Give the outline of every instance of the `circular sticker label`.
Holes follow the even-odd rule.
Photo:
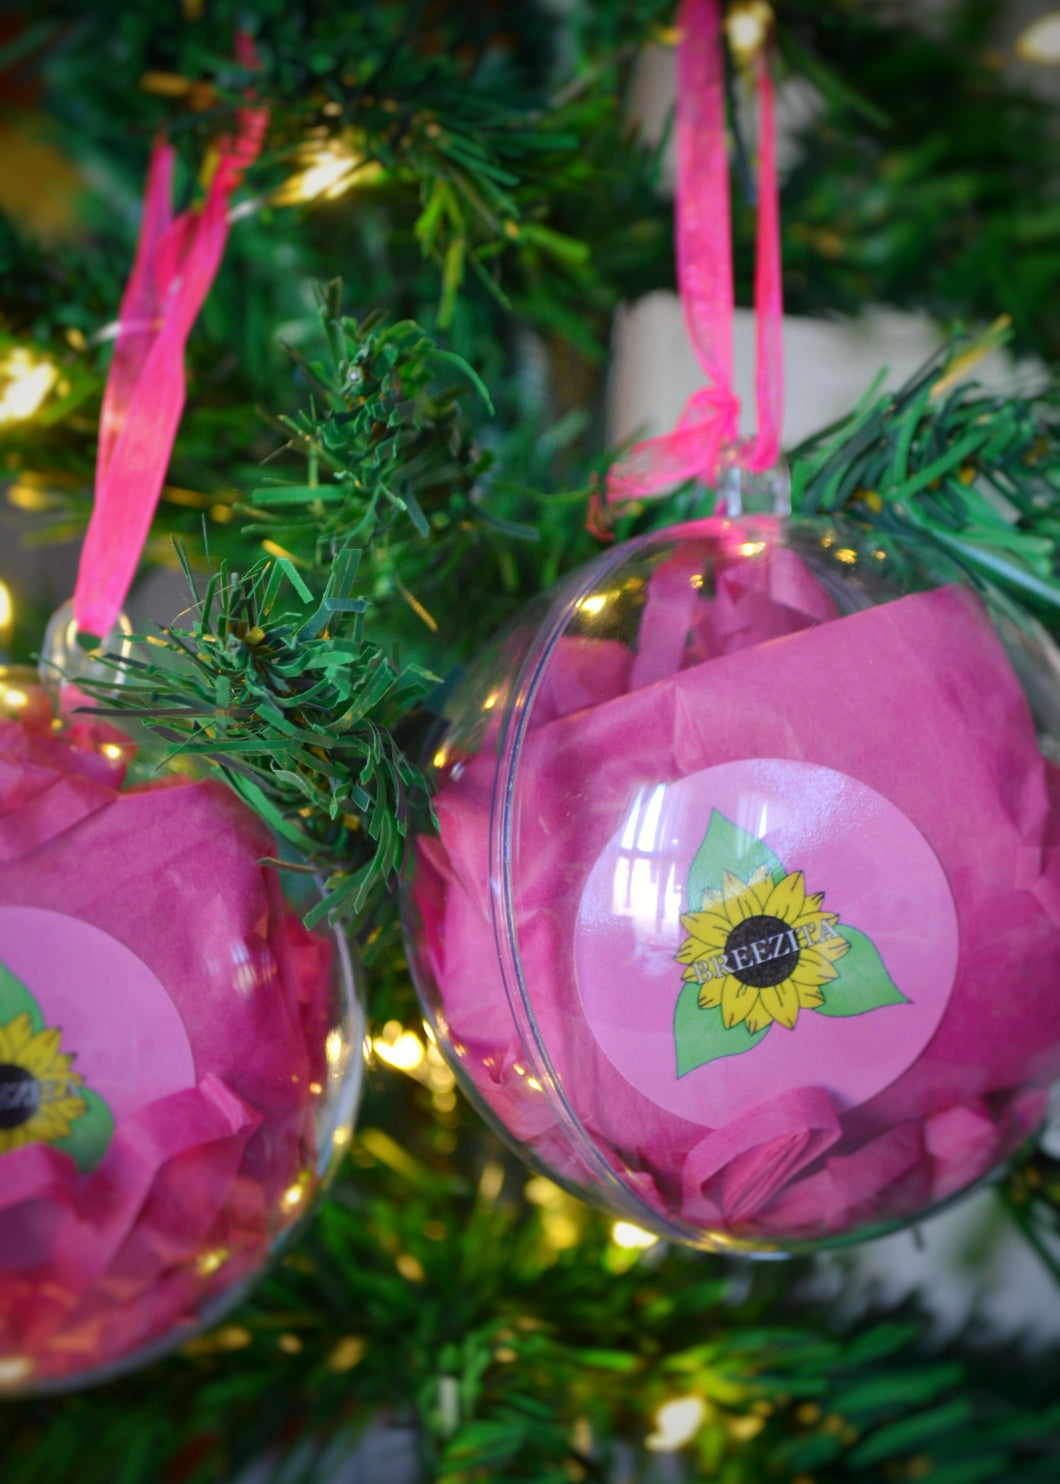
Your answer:
[[[0,906],[0,1155],[25,1143],[43,1142],[68,1152],[82,1171],[94,1168],[107,1148],[117,1121],[154,1100],[195,1085],[195,1068],[189,1040],[180,1013],[156,976],[130,949],[96,926],[48,909]]]
[[[699,1124],[720,1127],[788,1089],[824,1086],[843,1107],[857,1106],[887,1086],[916,1059],[936,1030],[954,984],[959,942],[956,908],[943,868],[922,834],[891,802],[864,784],[829,768],[789,760],[751,759],[706,769],[676,782],[642,789],[588,876],[574,932],[577,982],[587,1022],[607,1058],[630,1083],[661,1107]]]

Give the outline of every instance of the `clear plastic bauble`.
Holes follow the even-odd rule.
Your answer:
[[[268,832],[222,783],[167,768],[124,732],[63,704],[27,670],[5,669],[0,677],[0,1393],[48,1392],[99,1381],[166,1352],[215,1322],[242,1297],[305,1213],[349,1140],[360,1084],[363,1021],[350,954],[341,935],[309,934],[281,890],[279,871],[261,862],[276,852]]]
[[[661,1236],[711,1249],[777,1253],[881,1233],[931,1210],[996,1168],[1040,1125],[1060,1046],[1060,655],[1037,623],[882,548],[855,531],[768,516],[715,517],[638,539],[606,553],[535,605],[479,659],[452,696],[434,757],[438,836],[420,836],[403,907],[410,960],[426,1014],[468,1093],[523,1157],[574,1192]]]

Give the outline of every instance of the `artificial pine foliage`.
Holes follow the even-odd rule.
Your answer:
[[[345,923],[367,964],[372,1030],[368,1101],[345,1173],[314,1225],[247,1306],[168,1362],[85,1395],[5,1404],[0,1413],[4,1484],[178,1484],[253,1478],[324,1479],[334,1449],[379,1426],[409,1429],[425,1480],[693,1479],[1047,1484],[1060,1474],[1059,1354],[999,1347],[972,1325],[939,1348],[924,1341],[919,1312],[830,1300],[804,1259],[756,1269],[676,1249],[622,1247],[611,1224],[520,1166],[460,1101],[434,1048],[396,1071],[386,1052],[417,1019],[390,895],[412,828],[430,819],[418,759],[440,688],[526,600],[593,553],[588,499],[608,463],[600,412],[611,317],[621,301],[673,283],[671,206],[660,186],[660,152],[629,124],[627,96],[640,48],[672,42],[670,0],[576,0],[575,4],[186,0],[180,5],[53,0],[44,17],[17,11],[0,61],[24,87],[9,126],[40,130],[85,173],[77,228],[42,244],[30,219],[0,219],[0,367],[17,351],[56,367],[54,383],[35,415],[0,426],[10,503],[47,516],[52,539],[78,534],[87,519],[101,387],[152,134],[163,127],[180,148],[186,199],[201,191],[210,143],[251,89],[271,110],[267,150],[246,181],[224,268],[189,346],[190,393],[148,557],[185,568],[190,608],[135,656],[121,692],[96,695],[219,772],[329,888],[320,910]],[[785,0],[776,7],[783,70],[818,91],[783,193],[788,307],[824,313],[882,300],[974,324],[1010,315],[1015,346],[1057,360],[1055,110],[1014,88],[983,54],[1001,6],[960,0],[926,33],[912,8]],[[987,394],[965,378],[992,332],[960,338],[902,390],[869,393],[848,418],[792,453],[794,504],[807,517],[841,521],[863,546],[960,569],[1012,615],[1060,629],[1060,453],[1055,380],[1033,400]],[[998,1202],[1060,1284],[1060,1172],[1037,1153],[1006,1180]],[[618,539],[702,510],[711,494],[688,488],[664,502],[616,511],[602,535]],[[657,1451],[665,1403],[699,1409],[681,1460]],[[737,195],[738,264],[749,284],[751,206]],[[236,26],[253,34],[259,67],[233,62]],[[40,642],[24,624],[17,632],[22,659]]]

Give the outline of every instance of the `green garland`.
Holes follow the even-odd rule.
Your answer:
[[[917,1311],[828,1318],[803,1260],[751,1270],[678,1249],[621,1247],[611,1224],[520,1167],[461,1103],[429,1050],[410,1077],[382,1065],[387,1032],[416,1018],[388,886],[427,802],[417,764],[432,690],[520,605],[597,549],[585,527],[588,493],[608,462],[600,452],[599,392],[611,314],[620,299],[673,283],[670,205],[657,191],[659,157],[625,123],[624,102],[638,47],[673,19],[663,0],[577,2],[561,28],[549,7],[221,0],[166,10],[115,0],[90,10],[64,0],[12,43],[43,80],[42,106],[101,185],[85,236],[45,254],[10,224],[0,229],[0,330],[58,364],[63,385],[37,419],[5,429],[4,457],[20,502],[50,509],[59,536],[85,523],[106,342],[92,339],[115,311],[151,132],[164,124],[179,143],[190,195],[206,142],[253,85],[273,107],[269,150],[246,188],[262,209],[234,228],[228,262],[189,350],[191,395],[149,554],[171,562],[176,537],[194,593],[187,618],[149,638],[108,707],[140,718],[165,746],[219,770],[328,887],[319,908],[355,929],[371,979],[374,1054],[362,1127],[335,1193],[251,1303],[161,1366],[88,1394],[10,1404],[0,1410],[4,1484],[220,1484],[264,1458],[283,1481],[319,1475],[327,1451],[387,1422],[411,1427],[426,1477],[451,1483],[674,1478],[674,1459],[655,1453],[661,1406],[676,1399],[699,1409],[682,1475],[723,1480],[1053,1484],[1058,1468],[1060,1354],[990,1346],[970,1332],[934,1350],[921,1340]],[[1041,288],[1056,190],[1046,109],[968,58],[994,6],[957,5],[949,33],[930,37],[880,9],[789,0],[778,6],[783,63],[824,96],[785,189],[788,304],[797,309],[853,308],[869,296],[971,319],[1009,310],[1019,344],[1055,357],[1060,335]],[[879,393],[791,456],[799,512],[850,534],[848,556],[964,570],[1014,622],[1025,611],[1058,626],[1056,387],[1032,399],[993,396],[955,377],[977,346],[960,343],[896,393]],[[1004,1206],[1060,1282],[1060,1173],[1038,1154],[1006,1182]],[[307,144],[345,147],[380,168],[343,200],[290,208],[267,199],[305,165]],[[617,513],[611,533],[620,539],[704,509],[702,490]],[[331,287],[318,315],[305,286],[350,263],[349,318]],[[251,77],[230,61],[236,21],[254,31],[263,67]],[[740,282],[748,282],[747,222],[741,212]]]

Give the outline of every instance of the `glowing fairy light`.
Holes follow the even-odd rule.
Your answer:
[[[219,1270],[229,1258],[231,1254],[228,1248],[222,1247],[199,1254],[195,1261],[196,1270],[200,1276],[210,1276]]]
[[[1021,32],[1015,42],[1015,53],[1024,60],[1047,65],[1060,64],[1060,10],[1052,10],[1041,15]]]
[[[673,1452],[689,1443],[697,1434],[706,1416],[706,1405],[700,1397],[688,1396],[669,1400],[661,1406],[655,1416],[655,1431],[645,1439],[645,1445],[651,1452]]]
[[[726,36],[731,50],[740,65],[746,65],[758,52],[764,44],[774,19],[772,8],[765,0],[742,0],[729,8],[725,21]]]
[[[29,419],[36,413],[59,378],[59,370],[52,362],[35,358],[23,347],[14,347],[0,364],[0,424]]]
[[[631,1250],[640,1249],[646,1249],[657,1244],[660,1239],[655,1234],[638,1227],[634,1224],[626,1221],[616,1221],[612,1228],[612,1239],[618,1247]]]
[[[26,1380],[32,1372],[32,1363],[28,1358],[20,1356],[0,1357],[0,1389],[17,1386]]]
[[[302,1185],[294,1184],[287,1189],[281,1198],[281,1204],[286,1211],[294,1211],[305,1201],[306,1191]]]
[[[6,583],[0,580],[0,638],[4,638],[13,625],[14,613],[14,607],[11,593]]]
[[[426,1056],[426,1048],[416,1033],[410,1030],[401,1030],[397,1036],[391,1039],[385,1035],[375,1038],[372,1043],[374,1053],[382,1060],[394,1068],[410,1073],[419,1068]]]
[[[300,158],[301,167],[271,197],[273,205],[296,205],[320,199],[334,199],[342,195],[355,184],[365,184],[381,175],[379,162],[370,161],[343,141],[334,139],[323,142],[312,142],[303,148]]]

